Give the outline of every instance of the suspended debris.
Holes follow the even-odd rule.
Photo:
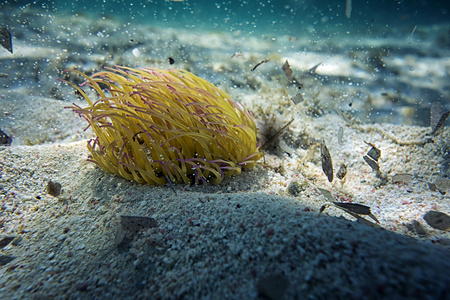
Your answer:
[[[438,132],[443,126],[445,122],[450,114],[450,111],[443,112],[443,107],[441,103],[439,102],[434,102],[431,107],[430,114],[430,123],[432,130],[431,135],[436,135]]]
[[[12,138],[10,137],[0,129],[0,145],[4,145],[7,146],[11,145],[12,141]]]
[[[342,163],[336,175],[336,177],[340,179],[341,180],[343,180],[345,177],[347,173],[347,168],[346,164]]]
[[[167,175],[165,175],[165,177],[169,185],[169,186],[172,190],[177,197],[177,193],[174,186],[171,181]]]
[[[405,183],[409,183],[414,177],[414,175],[410,174],[403,173],[401,174],[397,174],[393,176],[392,181],[394,183],[398,183],[402,182]]]
[[[262,151],[266,150],[283,132],[294,120],[294,118],[293,118],[285,125],[275,133],[275,135],[270,138],[261,146],[259,150]]]
[[[7,28],[6,26],[1,26],[0,29],[0,45],[4,48],[8,50],[11,54],[13,53],[12,40],[11,34]]]
[[[289,82],[292,80],[292,74],[293,72],[289,64],[287,59],[286,61],[282,67],[282,69],[287,78]]]
[[[367,144],[371,146],[372,147],[367,154],[369,157],[378,162],[379,157],[381,156],[381,152],[377,147],[370,143],[364,142]]]
[[[314,75],[316,73],[316,69],[323,63],[321,62],[315,65],[311,68],[309,69],[307,73],[312,74],[310,75]]]
[[[329,191],[325,189],[318,188],[319,190],[322,194],[322,195],[328,199],[328,201],[333,202],[331,203],[335,202],[335,199]]]
[[[320,144],[321,151],[322,165],[322,169],[324,173],[327,177],[329,182],[332,182],[333,180],[333,169],[331,156],[326,146],[325,141],[322,141],[321,146]]]
[[[363,158],[366,162],[373,170],[378,171],[380,170],[379,165],[374,161],[366,155],[364,156],[363,157]]]
[[[348,203],[336,202],[330,191],[324,189],[318,188],[319,190],[330,202],[325,204],[321,207],[319,211],[319,216],[328,206],[332,205],[346,212],[356,218],[371,226],[378,227],[377,223],[380,223],[376,217],[372,214],[369,207],[360,204],[352,203]],[[374,223],[361,217],[360,215],[366,215],[373,219],[376,222]]]
[[[239,58],[243,56],[243,52],[241,51],[239,51],[235,53],[230,57],[233,58]]]
[[[349,125],[361,124],[361,121],[353,116],[350,112],[340,110],[336,110],[336,113]]]
[[[370,143],[364,142],[367,144],[371,146],[372,147],[367,154],[363,156],[363,158],[366,162],[373,170],[378,171],[380,170],[378,163],[377,163],[379,158],[381,155],[381,151],[372,144]]]
[[[444,213],[438,211],[434,211],[432,210],[428,212],[423,217],[427,224],[432,227],[439,230],[446,230],[450,229],[450,216]]]
[[[333,204],[341,208],[346,209],[354,213],[362,215],[369,215],[371,214],[370,207],[364,205],[353,203],[349,203],[333,202]]]
[[[415,25],[408,39],[408,44],[411,44],[412,43],[412,39],[415,32],[417,28],[417,25]]]
[[[369,207],[364,205],[353,203],[346,203],[336,202],[332,201],[334,202],[324,204],[320,209],[319,212],[319,216],[328,206],[333,205],[349,214],[358,220],[363,222],[367,225],[374,227],[378,227],[377,223],[380,223],[376,217],[372,214]],[[362,215],[366,215],[373,219],[376,223],[374,223],[360,216]]]
[[[264,60],[255,65],[251,70],[252,71],[253,71],[259,66],[264,63],[266,63],[270,60],[267,59],[265,60]]]
[[[60,195],[61,189],[61,184],[57,182],[54,182],[50,180],[47,184],[46,191],[49,195],[56,197],[57,197]]]
[[[339,126],[338,131],[338,142],[341,146],[343,142],[343,138],[344,130],[342,126]]]
[[[346,5],[345,14],[348,19],[350,19],[351,15],[352,7],[352,1],[350,0],[346,0]]]
[[[292,96],[291,100],[295,105],[304,101],[304,100],[303,96],[299,93],[297,93],[293,98]]]

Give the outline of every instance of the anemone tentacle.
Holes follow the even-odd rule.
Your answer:
[[[227,176],[240,174],[243,168],[252,168],[262,156],[257,139],[257,129],[252,115],[242,104],[232,101],[230,96],[207,81],[183,70],[151,68],[136,69],[117,66],[88,76],[78,71],[73,71],[87,80],[80,86],[88,86],[95,90],[100,99],[91,99],[81,87],[72,84],[88,102],[89,106],[84,108],[73,104],[72,110],[86,120],[97,137],[88,142],[88,149],[91,154],[88,160],[96,164],[105,171],[119,175],[129,180],[155,185],[164,184],[169,180],[174,183],[185,183],[196,184],[203,182],[218,184]]]

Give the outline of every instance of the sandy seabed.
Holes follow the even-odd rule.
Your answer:
[[[327,43],[336,42],[335,55],[305,47],[300,53],[302,38],[280,37],[276,44],[272,38],[248,39],[235,34],[186,32],[152,27],[134,29],[107,19],[94,25],[87,18],[60,18],[48,15],[38,18],[34,11],[21,12],[23,18],[48,24],[45,31],[37,33],[26,26],[15,24],[14,55],[0,50],[0,63],[8,77],[2,77],[3,87],[0,91],[1,129],[13,137],[13,145],[0,147],[0,237],[14,237],[13,241],[1,249],[0,299],[254,299],[260,297],[279,299],[284,293],[287,299],[447,299],[450,292],[450,233],[430,227],[422,217],[430,210],[450,213],[450,203],[447,188],[449,130],[445,129],[430,142],[423,143],[431,130],[415,118],[437,99],[426,99],[448,90],[448,47],[430,56],[397,52],[381,58],[387,70],[375,72],[372,63],[360,57],[371,53],[362,51],[349,55],[344,40],[327,39]],[[134,183],[106,173],[87,161],[86,141],[93,133],[82,131],[86,124],[65,107],[73,102],[83,105],[73,94],[71,88],[55,83],[64,69],[77,67],[88,73],[112,65],[173,67],[166,62],[169,56],[175,59],[177,68],[187,69],[215,83],[253,111],[262,133],[268,134],[292,118],[296,119],[255,168],[215,186],[151,186]],[[318,188],[329,190],[337,201],[365,204],[380,222],[378,227],[371,227],[332,206],[318,216],[319,209],[328,201]],[[135,234],[128,233],[122,243],[116,244],[117,229],[122,215],[153,217],[159,225]],[[336,171],[342,162],[349,166],[345,181],[337,179],[329,183],[321,168],[320,140],[326,141]],[[287,84],[280,67],[287,59],[301,81],[304,101],[295,106],[289,99],[293,91]],[[440,41],[436,28],[417,29],[416,49],[432,51]],[[406,37],[401,41],[393,31],[380,46],[368,38],[362,47],[412,47]],[[378,175],[362,158],[371,147],[366,142],[371,143],[381,150]],[[62,192],[57,198],[46,193],[49,180],[62,184]],[[406,183],[393,183],[393,176],[402,173],[413,175]],[[334,111],[344,109],[354,117],[344,119]],[[268,57],[269,61],[250,73],[251,66]],[[323,61],[314,74],[305,75],[309,68]],[[395,99],[382,95],[381,91],[388,91]],[[342,141],[338,136],[338,127],[343,129]],[[390,107],[391,113],[383,113],[382,107]],[[380,87],[380,77],[389,79]],[[390,125],[391,118],[402,125]],[[242,55],[231,57],[240,50]]]

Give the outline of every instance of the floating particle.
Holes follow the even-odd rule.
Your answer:
[[[260,297],[264,299],[272,300],[283,299],[285,295],[286,291],[290,284],[288,279],[284,275],[280,274],[275,274],[259,279],[257,283],[256,288]]]
[[[262,61],[255,65],[251,70],[252,71],[253,71],[262,64],[265,63],[266,63],[270,60],[266,59]]]
[[[415,33],[417,26],[418,25],[415,25],[408,39],[408,44],[411,44],[413,36],[414,32]]]
[[[437,211],[435,211],[431,210],[426,213],[423,218],[427,223],[430,226],[436,229],[441,230],[446,230],[450,229],[450,216],[444,213]]]
[[[378,223],[379,223],[378,219],[370,212],[370,208],[366,206],[360,204],[350,203],[345,203],[337,202],[333,201],[333,202],[325,204],[321,207],[319,211],[319,216],[328,206],[333,205],[337,208],[342,210],[349,214],[358,220],[366,224],[367,225],[374,227],[379,227]],[[374,223],[360,216],[361,215],[366,215],[373,219],[376,223]],[[326,190],[324,190],[320,189],[322,192]],[[332,194],[328,192],[330,195]]]
[[[0,29],[0,45],[6,49],[11,53],[13,53],[12,42],[11,34],[7,28],[6,26],[1,26]]]
[[[283,132],[294,120],[294,118],[293,118],[285,125],[280,129],[270,138],[261,146],[259,150],[262,151],[266,150]]]
[[[288,80],[291,81],[292,79],[292,73],[293,73],[288,62],[288,61],[287,59],[282,67],[282,69]]]
[[[436,135],[438,132],[443,126],[445,122],[450,114],[450,111],[443,112],[443,107],[441,103],[439,102],[434,102],[431,107],[430,114],[430,123],[432,130],[431,135]]]
[[[61,184],[57,182],[54,182],[50,180],[47,184],[46,191],[49,195],[56,197],[57,197],[60,195],[61,189]]]
[[[328,201],[333,202],[335,201],[335,199],[332,195],[331,192],[325,189],[318,188],[321,193],[326,197]]]
[[[351,15],[352,7],[352,1],[350,0],[346,0],[346,5],[345,14],[348,19],[350,19]]]
[[[8,146],[11,145],[12,141],[12,138],[10,137],[0,129],[0,145],[4,145]]]
[[[13,241],[15,237],[3,237],[1,238],[0,239],[0,249],[4,248],[6,246]]]
[[[175,62],[175,60],[171,57],[169,57],[168,60],[170,65],[173,65]]]
[[[339,126],[338,131],[338,136],[337,134],[338,139],[338,143],[342,145],[343,142],[343,138],[344,130],[342,126]]]
[[[356,218],[371,226],[377,226],[379,225],[375,224],[380,223],[376,217],[372,214],[369,207],[360,204],[354,203],[347,203],[333,202],[333,203],[336,207],[341,209]],[[366,215],[373,219],[376,222],[374,223],[363,218],[359,215]]]
[[[327,177],[329,182],[332,182],[333,180],[333,169],[331,156],[326,146],[325,141],[322,141],[321,146],[320,144],[321,151],[322,165],[322,169],[324,173]]]
[[[304,101],[304,100],[303,96],[299,93],[297,93],[293,98],[292,96],[291,100],[295,105]]]
[[[157,227],[157,223],[155,219],[149,217],[129,216],[121,216],[121,226],[124,230],[136,233],[140,231],[145,229]]]
[[[366,155],[364,155],[363,158],[366,162],[373,170],[378,171],[380,170],[379,165],[372,159]]]
[[[328,204],[326,204],[322,205],[322,206],[319,210],[319,215],[327,208]]]
[[[345,112],[341,110],[336,110],[336,112],[346,123],[350,125],[359,124],[361,123],[361,121],[353,116],[350,112]]]
[[[177,193],[174,186],[170,180],[170,179],[166,174],[165,176],[167,181],[170,187],[176,196],[177,196]]]
[[[138,48],[134,48],[132,51],[132,54],[136,57],[138,57],[142,54],[141,53]]]
[[[381,152],[377,147],[370,143],[364,142],[367,144],[371,146],[372,147],[367,154],[367,156],[368,156],[377,162],[378,162],[379,157],[381,156]]]
[[[239,51],[235,53],[230,57],[233,58],[239,58],[243,56],[243,52],[241,51]]]
[[[430,125],[432,129],[433,130],[436,126],[438,124],[439,120],[443,113],[443,106],[440,102],[436,101],[437,102],[433,102],[430,109]]]
[[[295,149],[292,148],[288,146],[284,140],[283,139],[279,139],[279,141],[278,146],[284,151],[290,155],[293,155],[295,153]]]
[[[372,147],[367,154],[363,156],[363,158],[366,162],[373,170],[378,171],[380,170],[378,163],[377,163],[380,156],[381,156],[381,152],[377,147],[370,143],[364,142],[367,144],[371,146]]]
[[[316,73],[316,69],[323,63],[321,62],[315,65],[311,68],[309,69],[307,73],[311,74],[315,74]]]
[[[346,164],[342,163],[336,175],[336,177],[340,179],[341,180],[343,180],[345,177],[347,173],[347,168]]]
[[[431,133],[431,135],[435,135],[438,131],[440,129],[443,127],[445,122],[450,114],[450,111],[445,111],[447,112],[443,113],[441,117],[436,125],[436,126]]]
[[[400,173],[402,174],[397,174],[393,176],[392,181],[393,183],[397,183],[401,182],[406,183],[410,182],[414,177],[412,174]]]
[[[347,203],[337,202],[333,202],[333,204],[341,208],[344,208],[354,213],[362,215],[369,215],[371,214],[370,207],[363,205],[355,203]]]

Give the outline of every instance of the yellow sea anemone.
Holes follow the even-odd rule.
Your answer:
[[[88,102],[89,106],[84,108],[75,105],[72,109],[81,116],[85,118],[97,136],[87,143],[91,155],[88,159],[107,172],[117,174],[129,180],[155,185],[164,184],[169,180],[174,183],[185,183],[196,184],[203,182],[218,184],[227,176],[240,174],[242,168],[252,168],[263,155],[258,150],[256,125],[250,112],[244,107],[231,100],[227,94],[210,83],[184,70],[166,70],[155,68],[134,69],[125,67],[119,67],[99,72],[90,77],[78,71],[72,71],[86,77],[85,85],[94,88],[100,99],[94,101],[79,87],[72,84]],[[107,91],[102,90],[106,85]]]

